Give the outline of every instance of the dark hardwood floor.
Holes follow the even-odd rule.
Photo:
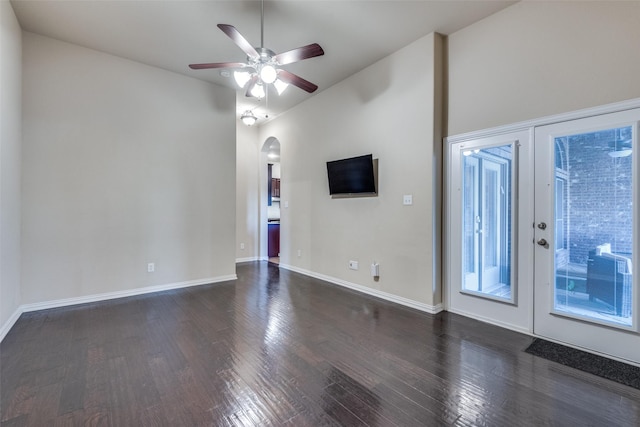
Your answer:
[[[345,426],[640,426],[640,391],[524,353],[532,338],[449,313],[429,315],[341,288],[264,263],[239,264],[236,281],[71,307],[23,314],[0,346],[1,426]]]

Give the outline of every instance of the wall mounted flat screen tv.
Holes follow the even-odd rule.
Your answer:
[[[374,160],[371,154],[361,156],[327,162],[327,170],[330,195],[369,194],[376,194],[376,181],[374,164]]]

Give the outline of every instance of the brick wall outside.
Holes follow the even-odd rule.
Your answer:
[[[589,251],[602,244],[611,243],[612,253],[631,254],[632,247],[632,156],[614,158],[608,154],[615,150],[615,141],[620,139],[620,130],[608,130],[572,136],[564,138],[565,155],[569,184],[567,209],[569,214],[565,221],[567,225],[567,246],[570,263],[586,264]],[[624,128],[622,133],[624,138],[625,131],[631,128]]]

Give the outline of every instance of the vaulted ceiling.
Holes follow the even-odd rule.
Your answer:
[[[213,83],[236,88],[233,78],[224,77],[219,70],[190,70],[187,64],[209,62],[245,62],[246,56],[216,25],[221,23],[234,25],[246,39],[256,47],[260,46],[261,2],[245,0],[170,0],[110,1],[10,0],[23,30],[104,52]],[[245,97],[238,89],[238,113],[255,106],[259,115],[268,114],[274,117],[419,38],[434,31],[448,35],[514,3],[513,1],[403,0],[314,0],[272,1],[264,2],[264,46],[278,53],[315,42],[323,47],[325,55],[289,65],[288,70],[318,85],[320,89],[311,95],[295,87],[289,88],[281,97],[269,96],[268,103]]]

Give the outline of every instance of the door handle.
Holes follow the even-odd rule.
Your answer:
[[[548,241],[547,243],[546,239],[543,238],[539,240],[538,239],[537,244],[546,248],[550,247],[549,246]]]

